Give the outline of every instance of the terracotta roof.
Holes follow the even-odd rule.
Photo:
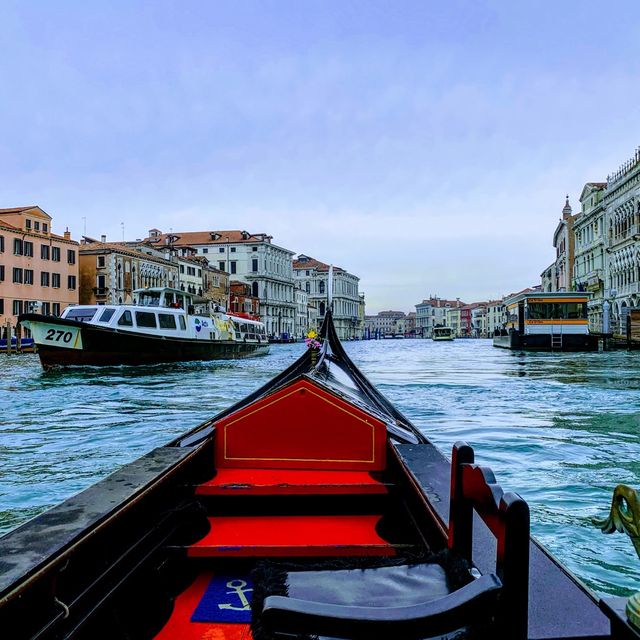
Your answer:
[[[204,268],[210,271],[223,275],[229,276],[230,274],[227,272],[216,267],[211,264],[213,263],[208,263]]]
[[[13,230],[19,231],[22,230],[18,227],[7,222],[0,217],[0,224],[1,226],[9,228]]]
[[[300,253],[297,260],[293,260],[293,269],[314,269],[319,272],[328,272],[330,265],[327,264]],[[344,269],[341,268],[334,265],[333,267],[334,271],[344,272]]]
[[[3,219],[0,214],[0,227],[11,231],[18,232],[23,236],[33,238],[45,240],[46,239],[52,239],[61,241],[69,244],[80,245],[78,241],[66,238],[62,235],[55,234],[50,232],[45,233],[31,229],[25,230],[10,223]]]
[[[9,208],[4,208],[0,209],[0,214],[5,213],[18,213],[30,210],[38,207],[36,206],[38,205],[31,205],[33,206],[28,206]]]
[[[529,287],[525,288],[522,290],[505,295],[503,299],[510,298],[521,294],[539,291],[541,290],[541,285],[537,285],[534,287]]]
[[[154,244],[167,244],[166,238],[171,237],[170,244],[174,244],[178,246],[191,245],[211,244],[246,243],[253,243],[269,241],[273,238],[267,234],[261,233],[252,234],[242,230],[212,230],[210,231],[198,231],[162,233],[158,236],[152,236],[145,239],[145,241]]]
[[[0,209],[0,215],[4,214],[11,215],[21,213],[32,210],[37,209],[49,219],[52,219],[50,215],[45,212],[42,208],[37,205],[32,205],[30,206],[17,207]]]
[[[34,234],[30,234],[36,237],[47,238],[51,238],[80,246],[80,242],[70,238],[68,239],[63,236],[56,234],[51,233],[38,235],[37,232]]]
[[[208,264],[208,260],[203,256],[191,256],[187,255],[185,256],[178,256],[177,255],[178,259],[186,261],[194,262],[202,264]]]
[[[101,250],[106,251],[115,251],[132,257],[141,258],[170,265],[175,266],[167,260],[127,247],[119,243],[108,243],[96,242],[81,245],[80,253],[92,251],[97,251]]]
[[[458,300],[449,300],[438,298],[430,298],[428,299],[424,299],[421,304],[430,304],[435,307],[445,307],[448,305],[452,307],[461,306],[459,307],[465,306],[466,303]]]

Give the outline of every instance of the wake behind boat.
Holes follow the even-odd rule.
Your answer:
[[[476,465],[472,448],[463,443],[454,444],[451,463],[357,369],[340,345],[328,310],[323,327],[321,348],[308,349],[298,360],[263,387],[180,438],[145,455],[94,486],[0,538],[0,628],[10,631],[12,640],[101,640],[127,638],[134,640],[267,640],[316,637],[367,639],[480,638],[510,640],[610,640],[640,637],[625,620],[618,600],[599,600],[529,536],[529,508],[519,495],[503,491],[490,469]]]
[[[19,323],[31,330],[43,368],[47,369],[58,366],[73,366],[133,365],[249,357],[267,353],[269,349],[264,323],[210,309],[205,305],[197,308],[191,295],[180,290],[168,288],[149,288],[134,291],[137,304],[109,305],[76,305],[67,307],[60,318],[30,313],[19,316]]]

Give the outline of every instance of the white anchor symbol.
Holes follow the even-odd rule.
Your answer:
[[[249,602],[244,593],[254,590],[250,587],[245,589],[247,582],[240,579],[238,580],[231,580],[225,585],[232,590],[227,592],[227,594],[231,594],[235,593],[239,598],[243,606],[239,607],[228,604],[218,604],[219,609],[226,609],[240,611],[249,610],[250,606]]]

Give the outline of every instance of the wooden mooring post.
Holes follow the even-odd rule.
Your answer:
[[[20,353],[22,349],[22,328],[20,323],[18,322],[16,325],[15,329],[16,345],[16,353]]]
[[[7,320],[4,333],[5,333],[6,339],[6,350],[7,354],[11,354],[11,345],[12,327],[9,321],[10,320]]]

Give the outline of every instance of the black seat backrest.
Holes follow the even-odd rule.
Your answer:
[[[448,546],[452,550],[472,563],[473,531],[473,516],[474,510],[496,538],[496,573],[502,582],[503,588],[497,620],[497,625],[502,631],[501,635],[517,640],[527,639],[530,524],[528,504],[517,494],[512,492],[504,493],[490,468],[474,465],[474,450],[464,442],[458,442],[454,445],[452,454],[449,535]]]

